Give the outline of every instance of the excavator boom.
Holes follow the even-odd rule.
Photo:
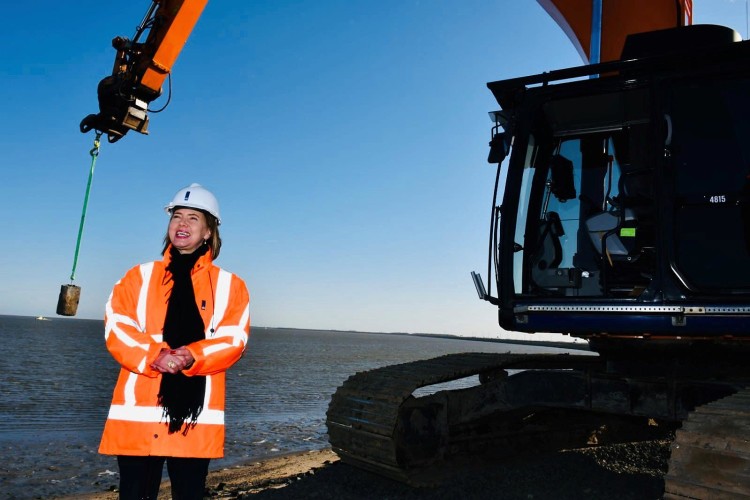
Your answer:
[[[539,4],[560,27],[580,54],[584,62],[593,64],[601,62],[619,60],[626,38],[630,34],[647,32],[683,26],[692,25],[692,0],[669,0],[665,1],[635,0],[624,2],[597,0],[536,0]]]
[[[130,130],[148,134],[148,104],[161,95],[163,82],[170,74],[172,67],[209,0],[154,0],[132,39],[116,36],[112,43],[116,53],[112,74],[101,80],[98,86],[99,113],[89,115],[82,120],[80,127],[82,133],[97,130],[107,135],[109,142],[116,142]],[[145,34],[145,41],[140,40]]]

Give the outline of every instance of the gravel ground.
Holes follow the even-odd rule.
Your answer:
[[[611,445],[593,449],[560,452],[487,463],[467,470],[457,469],[437,487],[415,489],[338,462],[300,476],[290,478],[284,488],[264,490],[256,494],[243,494],[241,488],[233,491],[234,498],[295,499],[305,498],[334,499],[529,499],[633,499],[644,500],[661,498],[664,486],[662,477],[666,472],[669,449],[669,441]]]

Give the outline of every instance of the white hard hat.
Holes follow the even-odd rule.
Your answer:
[[[189,186],[181,189],[176,193],[173,199],[164,209],[170,214],[175,207],[182,207],[198,209],[205,211],[212,215],[217,219],[217,223],[221,224],[218,201],[212,193],[197,183],[194,183]]]

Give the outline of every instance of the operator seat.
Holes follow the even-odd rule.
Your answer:
[[[635,239],[637,224],[637,220],[633,210],[629,208],[618,210],[601,212],[588,218],[585,223],[591,241],[598,254],[607,257],[611,266],[614,261],[633,261],[638,257]]]
[[[619,181],[619,195],[609,202],[614,206],[611,210],[596,213],[585,219],[584,226],[595,251],[601,258],[601,285],[607,292],[624,294],[630,296],[638,295],[647,287],[653,276],[653,262],[654,256],[652,223],[654,206],[653,202],[632,187],[637,184],[643,184],[646,178],[651,178],[647,171],[637,171],[630,175],[622,175]]]
[[[640,256],[643,243],[643,219],[652,218],[653,206],[644,191],[649,188],[647,184],[651,182],[651,177],[646,170],[633,170],[625,163],[622,167],[623,172],[618,181],[618,196],[608,202],[613,206],[612,210],[599,212],[587,218],[585,224],[590,239],[598,254],[607,257],[611,265],[615,262],[633,262]]]

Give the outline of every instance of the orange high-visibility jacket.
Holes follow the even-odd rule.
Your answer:
[[[225,371],[242,357],[249,335],[249,294],[243,279],[212,264],[211,251],[200,257],[192,271],[192,279],[196,300],[205,328],[205,339],[187,345],[195,360],[194,364],[182,373],[188,376],[201,375],[207,377],[204,405],[195,426],[185,435],[180,431],[169,434],[162,407],[156,403],[162,374],[150,367],[162,348],[170,348],[161,337],[172,281],[166,269],[170,259],[168,249],[163,260],[134,266],[115,285],[107,303],[105,314],[105,339],[107,348],[121,367],[99,450],[103,454],[119,455],[218,458],[223,457],[224,433]]]

